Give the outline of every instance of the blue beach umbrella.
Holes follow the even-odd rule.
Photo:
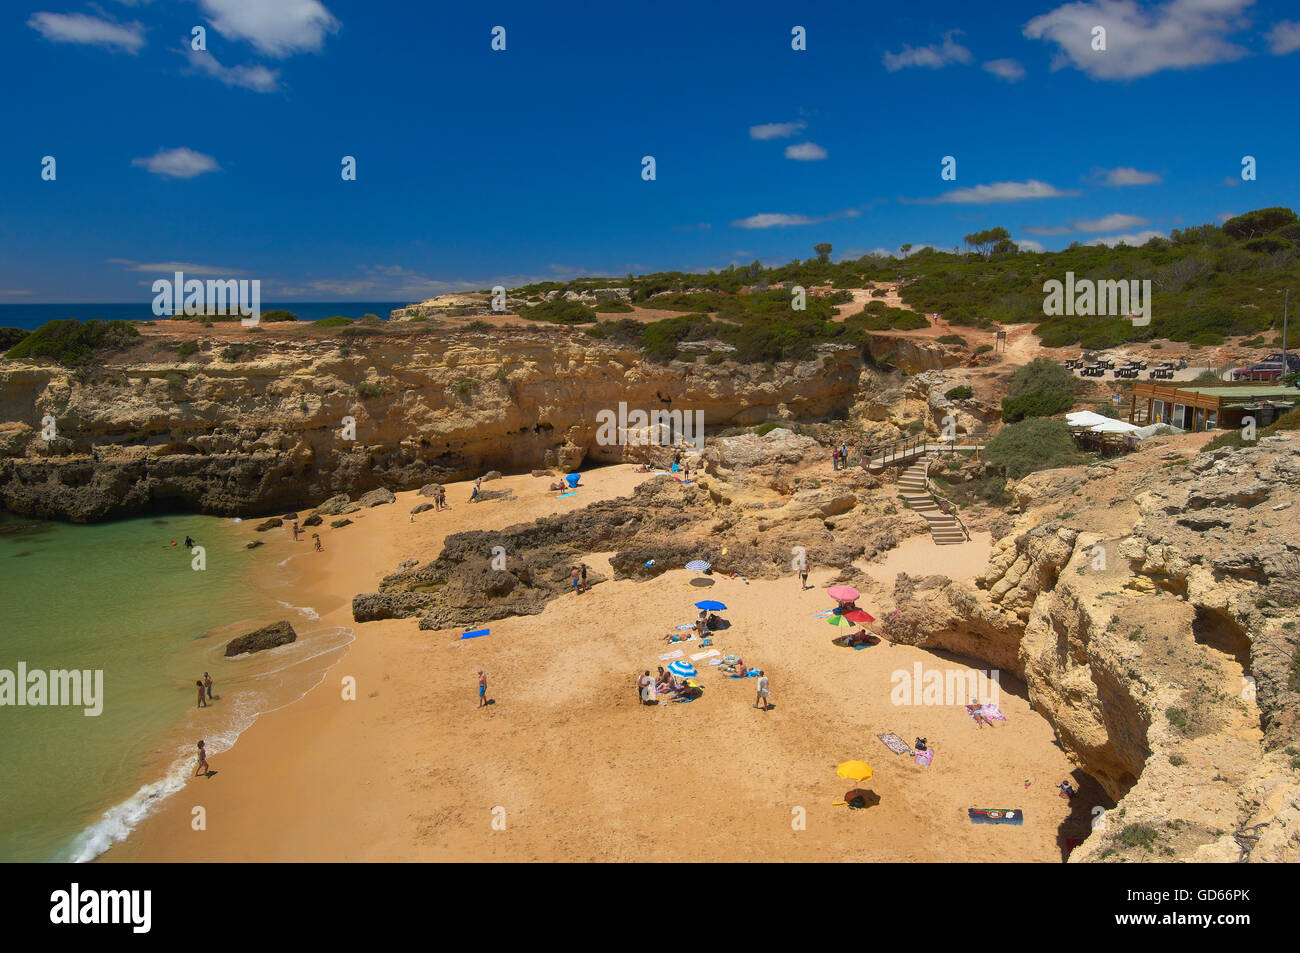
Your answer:
[[[573,473],[566,476],[565,479],[568,483],[570,487],[576,487],[580,480],[580,474]]]
[[[687,661],[678,659],[669,664],[668,669],[672,674],[681,677],[692,677],[698,674],[696,668]]]
[[[718,601],[710,600],[695,603],[696,608],[713,611],[720,611],[728,609],[726,605]]]
[[[700,572],[709,570],[711,566],[709,562],[702,560],[694,560],[685,564],[685,568],[690,571],[696,571]]]

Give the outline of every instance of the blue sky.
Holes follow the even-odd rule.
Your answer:
[[[591,274],[724,268],[731,262],[782,264],[829,240],[837,259],[907,244],[952,248],[969,232],[999,225],[1042,247],[1160,233],[1260,207],[1296,204],[1300,152],[1293,103],[1300,69],[1300,5],[1282,0],[1087,0],[1067,3],[969,0],[919,3],[495,3],[490,5],[299,0],[39,0],[4,4],[0,46],[4,138],[0,148],[0,302],[151,300],[150,284],[180,265],[191,276],[260,278],[263,300],[415,300],[445,291]],[[941,180],[941,158],[955,156],[957,181]],[[1240,179],[1246,154],[1258,162],[1257,181]],[[340,178],[344,155],[357,159],[356,181]],[[506,51],[491,50],[493,26],[505,27]],[[1106,26],[1106,51],[1092,50],[1095,25]],[[190,49],[195,26],[206,30],[206,52]],[[806,50],[791,49],[794,26],[806,29]],[[641,179],[645,155],[655,157],[656,180]],[[55,158],[55,180],[40,176],[45,155]]]

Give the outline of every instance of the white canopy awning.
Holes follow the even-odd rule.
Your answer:
[[[1133,433],[1141,428],[1133,424],[1118,420],[1111,419],[1107,419],[1102,422],[1090,428],[1092,432],[1101,433]]]
[[[1093,427],[1097,425],[1111,420],[1112,419],[1091,411],[1079,411],[1066,414],[1066,418],[1067,424],[1071,427]]]

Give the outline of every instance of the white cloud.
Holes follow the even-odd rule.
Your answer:
[[[1110,231],[1138,227],[1148,224],[1150,220],[1136,216],[1119,213],[1114,213],[1095,220],[1072,221],[1072,225],[1079,231],[1091,233]]]
[[[123,265],[126,271],[166,274],[170,274],[179,271],[195,275],[212,275],[235,276],[247,274],[245,270],[178,261],[155,263],[143,263],[128,259],[109,258],[106,263]]]
[[[120,50],[134,55],[145,45],[144,26],[138,22],[120,24],[84,14],[65,14],[36,12],[27,21],[27,25],[52,42],[100,46],[113,50]]]
[[[766,140],[784,138],[789,138],[804,129],[806,124],[800,121],[785,123],[774,123],[751,126],[749,132],[751,138],[757,140]]]
[[[898,53],[885,52],[883,62],[887,70],[892,72],[911,67],[923,67],[937,69],[956,63],[969,64],[973,58],[970,51],[952,39],[962,31],[956,30],[944,33],[941,44],[915,48],[905,44],[902,51]]]
[[[1168,69],[1185,69],[1240,59],[1248,52],[1227,38],[1249,25],[1242,15],[1255,0],[1169,0],[1153,8],[1140,7],[1134,0],[1077,0],[1030,20],[1022,30],[1026,38],[1046,40],[1059,46],[1051,67],[1055,70],[1071,65],[1098,80],[1124,80],[1147,76]],[[1092,31],[1096,25],[1106,28],[1106,51],[1094,51]]]
[[[1041,253],[1046,250],[1044,245],[1036,241],[1028,239],[1015,239],[1015,244],[1022,250]]]
[[[1135,234],[1124,234],[1091,239],[1083,244],[1090,246],[1098,246],[1102,245],[1113,246],[1124,244],[1131,246],[1139,246],[1144,244],[1152,238],[1159,237],[1166,237],[1165,233],[1155,230],[1146,230]]]
[[[317,0],[199,0],[200,5],[214,28],[226,39],[244,39],[262,54],[283,58],[300,52],[317,51],[323,44],[326,35],[337,32],[340,22]]]
[[[1062,191],[1047,183],[1032,179],[1024,182],[1006,182],[955,189],[937,198],[919,201],[925,204],[983,204],[1064,197],[1077,194],[1076,192]]]
[[[240,87],[263,93],[273,92],[278,89],[279,71],[270,69],[259,64],[250,66],[242,65],[231,67],[223,66],[212,53],[205,51],[196,51],[187,47],[182,51],[194,69],[218,80],[228,86]]]
[[[762,229],[774,227],[799,226],[817,224],[842,218],[857,218],[861,213],[856,209],[849,209],[819,217],[812,217],[798,214],[762,213],[731,222],[732,226],[749,229]]]
[[[1031,226],[1024,229],[1025,233],[1043,236],[1056,236],[1070,234],[1072,230],[1069,226]]]
[[[823,147],[811,142],[806,142],[801,144],[788,146],[785,150],[784,154],[786,158],[803,161],[815,161],[827,158],[827,152]]]
[[[1132,167],[1121,167],[1113,169],[1100,171],[1104,174],[1103,185],[1116,187],[1158,184],[1162,182],[1162,177],[1156,173],[1144,172]]]
[[[182,147],[168,150],[162,149],[152,157],[132,159],[132,166],[147,168],[149,172],[174,178],[193,178],[204,173],[218,170],[219,167],[213,157]]]
[[[1300,23],[1289,21],[1282,21],[1275,25],[1271,31],[1266,35],[1269,41],[1271,52],[1276,55],[1285,55],[1300,50]]]
[[[983,65],[983,69],[1009,82],[1016,82],[1025,77],[1026,71],[1018,61],[1008,58],[1004,58],[987,62]]]

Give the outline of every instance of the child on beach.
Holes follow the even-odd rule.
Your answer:
[[[198,700],[197,708],[207,707],[205,695],[205,687],[203,681],[196,681],[197,691],[198,695],[197,702]]]
[[[808,565],[806,555],[801,555],[796,558],[796,569],[801,581],[801,591],[805,591],[808,587],[807,583]]]
[[[315,537],[315,551],[319,552],[323,552],[323,548],[320,537],[317,534]]]
[[[205,742],[201,740],[197,743],[198,755],[198,760],[194,777],[201,773],[206,777],[210,772],[210,768],[206,759]]]
[[[486,676],[483,670],[478,670],[478,674],[479,678],[478,683],[479,707],[484,707],[486,704],[486,693],[487,681]]]

